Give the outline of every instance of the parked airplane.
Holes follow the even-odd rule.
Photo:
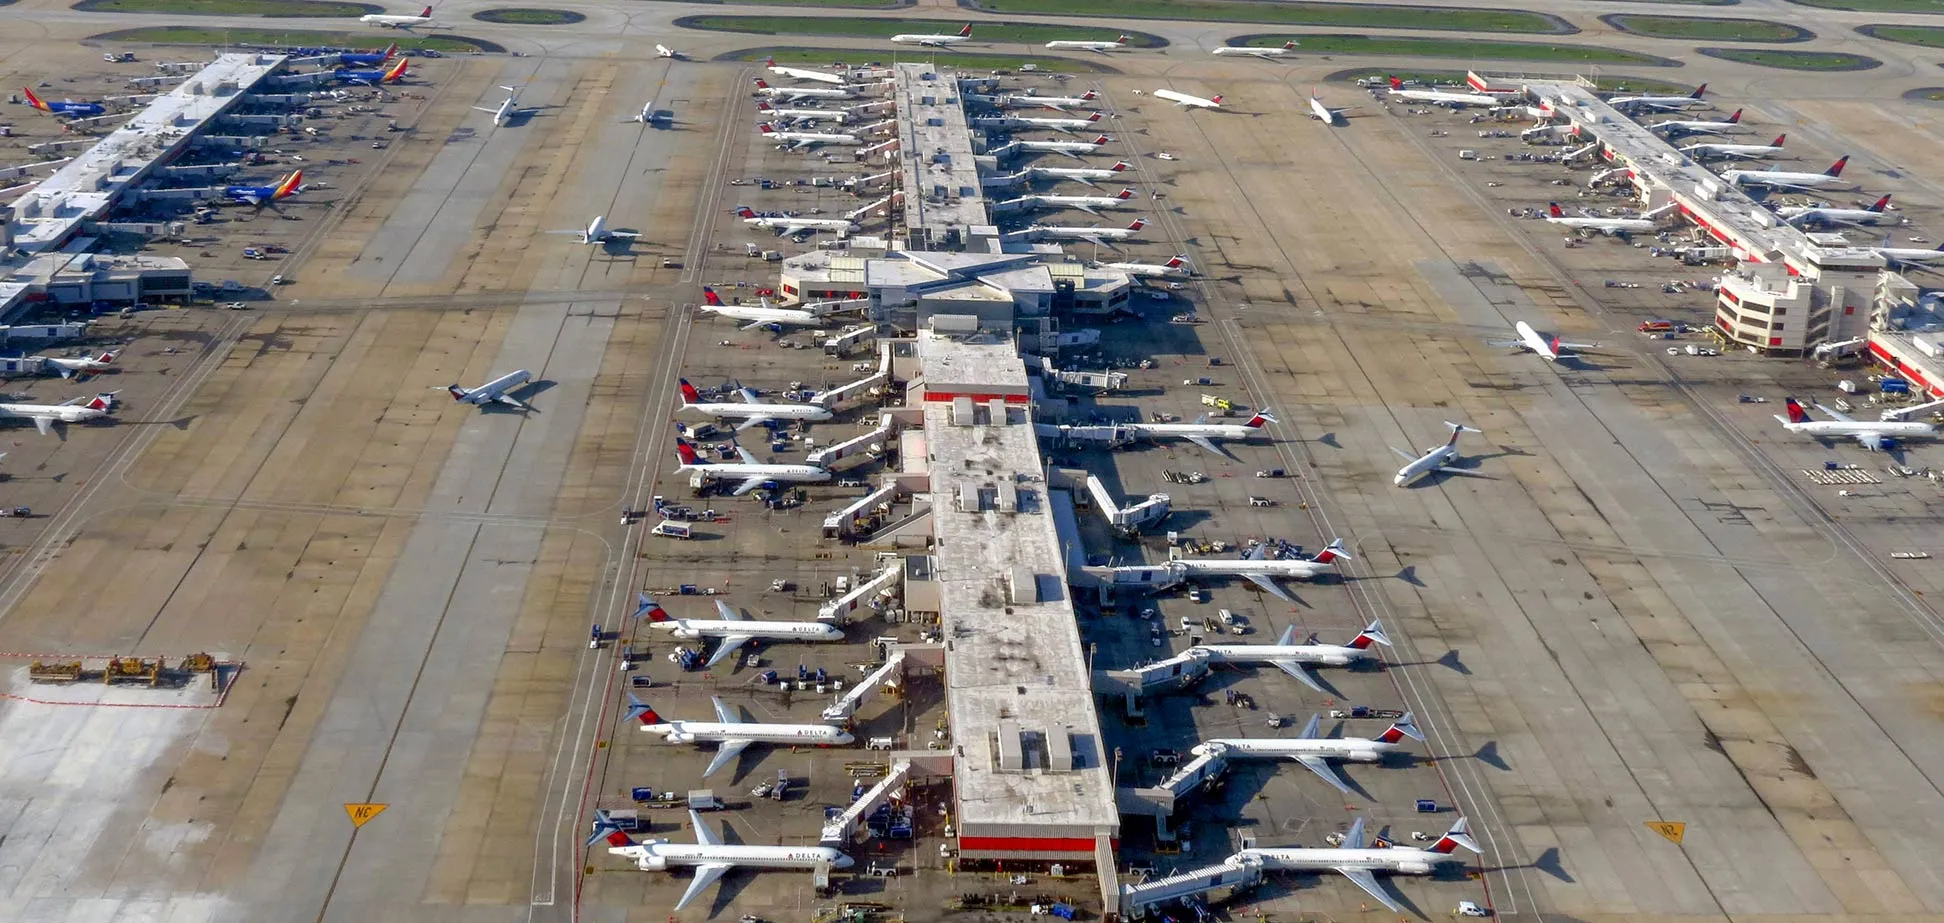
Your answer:
[[[1102,134],[1090,142],[1033,141],[1027,140],[1012,142],[1015,148],[1022,151],[1041,153],[1055,153],[1077,159],[1084,154],[1097,153],[1102,146],[1112,140],[1106,135]]]
[[[400,58],[396,64],[386,70],[358,70],[342,69],[334,72],[335,77],[344,82],[376,87],[386,83],[396,83],[407,74],[409,66],[409,58]]]
[[[833,623],[818,621],[760,621],[747,619],[734,607],[719,599],[715,601],[720,620],[675,619],[657,603],[645,594],[639,594],[639,605],[633,616],[637,619],[646,617],[652,627],[671,631],[679,639],[718,638],[718,647],[702,668],[708,669],[731,657],[745,644],[754,639],[810,642],[844,640],[844,631]]]
[[[1036,118],[1009,116],[1003,120],[1011,127],[1026,129],[1049,129],[1070,134],[1078,130],[1098,130],[1098,123],[1103,117],[1101,113],[1096,111],[1086,118],[1063,119],[1053,118]]]
[[[1719,121],[1695,120],[1665,120],[1652,124],[1651,128],[1669,131],[1671,138],[1691,134],[1725,134],[1737,127],[1743,110],[1738,108],[1728,119]]]
[[[1311,117],[1328,125],[1335,125],[1342,119],[1342,113],[1357,107],[1344,107],[1332,108],[1327,106],[1322,102],[1313,88],[1308,101]]]
[[[1006,104],[1012,106],[1038,106],[1063,111],[1075,108],[1083,108],[1099,97],[1097,91],[1089,89],[1079,97],[1047,97],[1032,95],[1012,95],[1005,98]]]
[[[1341,792],[1349,795],[1353,791],[1332,766],[1330,761],[1376,762],[1403,746],[1402,741],[1407,737],[1421,742],[1425,739],[1421,731],[1415,727],[1411,714],[1407,712],[1376,738],[1327,738],[1319,735],[1320,715],[1313,715],[1295,738],[1219,738],[1207,740],[1192,749],[1195,755],[1214,754],[1228,759],[1245,758],[1289,759],[1300,763]]]
[[[1023,198],[1034,204],[1048,206],[1072,208],[1098,215],[1099,209],[1115,209],[1131,207],[1134,203],[1134,193],[1132,189],[1124,188],[1119,194],[1112,196],[1074,196],[1052,195],[1030,195]]]
[[[1636,107],[1670,110],[1684,109],[1704,104],[1703,98],[1708,84],[1702,84],[1691,94],[1684,96],[1666,96],[1644,95],[1608,99],[1608,104],[1618,109],[1624,109]]]
[[[1737,185],[1793,189],[1807,189],[1822,188],[1843,183],[1839,176],[1849,159],[1846,155],[1837,161],[1827,170],[1820,173],[1792,172],[1772,168],[1764,171],[1742,170],[1727,170],[1720,173],[1723,179]]]
[[[1044,47],[1054,50],[1079,50],[1103,53],[1125,48],[1129,39],[1128,35],[1123,34],[1113,41],[1096,41],[1058,40],[1046,42]]]
[[[1944,258],[1944,244],[1937,249],[1879,247],[1871,248],[1874,252],[1893,263],[1904,263],[1927,264]]]
[[[530,404],[510,396],[509,392],[531,381],[531,372],[525,369],[520,369],[494,379],[476,388],[467,389],[454,382],[445,389],[456,401],[483,407],[493,403],[503,404],[524,412],[534,410]]]
[[[1680,152],[1699,159],[1720,158],[1765,158],[1778,155],[1783,151],[1786,134],[1782,134],[1767,145],[1739,144],[1710,142],[1695,144],[1680,148]]]
[[[655,47],[658,57],[673,60],[687,60],[687,55],[683,52],[670,48],[667,46],[657,43]]]
[[[809,231],[826,231],[843,234],[856,230],[858,226],[855,222],[842,218],[817,218],[782,216],[761,216],[746,205],[737,207],[737,213],[748,225],[776,230],[779,235],[790,236]]]
[[[1209,98],[1200,97],[1168,89],[1157,89],[1151,94],[1155,97],[1173,102],[1179,106],[1186,108],[1221,109],[1223,96],[1219,94]]]
[[[864,300],[825,302],[812,304],[799,308],[774,308],[765,303],[761,306],[728,305],[724,303],[711,287],[703,287],[705,302],[700,308],[703,312],[735,320],[748,322],[741,329],[747,330],[768,325],[823,327],[831,322],[829,315],[837,312],[859,310],[864,306]]]
[[[1125,228],[1083,227],[1069,227],[1034,225],[1026,230],[1036,239],[1072,239],[1088,241],[1097,245],[1112,247],[1112,242],[1130,239],[1144,227],[1146,218],[1138,218]]]
[[[1235,855],[1238,859],[1258,861],[1266,871],[1317,871],[1332,870],[1340,873],[1395,912],[1404,914],[1406,909],[1377,882],[1375,872],[1428,876],[1437,865],[1457,861],[1451,854],[1459,846],[1479,854],[1479,845],[1468,835],[1468,821],[1462,817],[1442,837],[1424,849],[1395,845],[1378,848],[1366,848],[1364,834],[1365,818],[1358,817],[1338,847],[1245,848]]]
[[[1405,89],[1401,79],[1394,76],[1389,78],[1390,86],[1389,94],[1395,98],[1406,101],[1430,103],[1456,108],[1475,106],[1498,108],[1505,105],[1505,100],[1492,95],[1431,89]]]
[[[596,216],[585,229],[554,229],[546,232],[550,234],[561,235],[577,235],[579,244],[598,245],[611,240],[631,240],[639,238],[639,232],[610,230],[605,227],[605,216]]]
[[[1096,268],[1117,270],[1136,277],[1151,278],[1177,278],[1192,275],[1192,268],[1188,264],[1186,253],[1173,257],[1164,264],[1151,264],[1136,262],[1113,262],[1096,264]]]
[[[824,71],[789,67],[778,65],[772,56],[766,59],[766,66],[769,71],[777,75],[830,84],[842,85],[846,83],[845,79],[841,76]]]
[[[1646,233],[1658,230],[1660,223],[1656,218],[1678,207],[1676,202],[1651,210],[1633,218],[1613,218],[1589,216],[1567,216],[1558,203],[1552,201],[1549,205],[1549,215],[1545,220],[1549,223],[1566,227],[1578,231],[1592,231],[1614,236],[1633,233]]]
[[[1779,208],[1777,214],[1791,224],[1803,224],[1826,225],[1839,224],[1855,226],[1878,224],[1891,217],[1886,210],[1893,195],[1886,194],[1870,206],[1860,209],[1853,209],[1828,207],[1790,206]]]
[[[501,85],[501,89],[508,91],[509,95],[503,102],[496,107],[471,107],[477,111],[488,112],[492,114],[492,123],[496,128],[505,124],[516,114],[521,111],[517,99],[518,88]]]
[[[1248,421],[1242,424],[1222,424],[1206,423],[1206,417],[1193,423],[1140,423],[1120,424],[1119,428],[1139,438],[1149,439],[1178,438],[1184,439],[1207,451],[1226,455],[1212,440],[1248,440],[1265,434],[1264,425],[1278,421],[1266,407],[1255,412]]]
[[[842,124],[848,121],[849,115],[848,111],[837,109],[781,109],[770,106],[767,102],[759,102],[757,109],[764,117],[806,121],[833,121]]]
[[[1212,54],[1219,56],[1249,56],[1267,59],[1284,57],[1299,46],[1296,41],[1286,41],[1284,45],[1279,48],[1270,47],[1224,46],[1213,49]]]
[[[672,909],[679,912],[729,871],[738,868],[767,869],[846,869],[854,864],[850,857],[833,847],[733,845],[722,842],[696,811],[690,810],[691,825],[696,837],[696,844],[677,844],[658,838],[637,842],[613,822],[606,810],[596,810],[593,831],[586,842],[590,846],[600,839],[607,843],[609,852],[634,861],[639,869],[646,871],[666,871],[674,867],[694,868],[693,880]]]
[[[1549,362],[1556,362],[1561,359],[1577,357],[1575,353],[1563,351],[1569,349],[1598,349],[1599,343],[1565,343],[1556,335],[1549,340],[1541,335],[1524,320],[1515,323],[1515,329],[1518,339],[1509,341],[1494,341],[1491,345],[1516,347],[1523,351],[1538,355]]]
[[[778,98],[789,100],[814,98],[845,99],[854,98],[856,94],[852,89],[841,87],[772,87],[764,79],[756,78],[754,82],[758,89],[759,94],[771,98]]]
[[[100,393],[91,399],[78,397],[54,405],[26,403],[0,403],[0,418],[25,419],[31,420],[42,435],[49,433],[53,423],[71,424],[87,422],[107,416],[114,406],[117,391]]]
[[[389,28],[407,29],[432,22],[432,6],[426,5],[421,13],[415,16],[403,15],[369,14],[360,17],[359,22]]]
[[[107,106],[100,102],[76,102],[71,100],[55,101],[43,101],[29,88],[22,87],[31,108],[57,115],[78,118],[101,116],[107,112]]]
[[[1818,403],[1814,406],[1834,419],[1826,421],[1813,420],[1793,396],[1786,399],[1787,416],[1779,415],[1775,417],[1788,432],[1811,435],[1819,440],[1831,437],[1852,437],[1870,451],[1878,451],[1895,441],[1914,438],[1931,438],[1938,435],[1937,427],[1922,421],[1859,421]]]
[[[796,746],[838,746],[852,744],[854,736],[838,727],[821,724],[775,724],[746,722],[718,697],[712,697],[718,721],[712,722],[663,720],[653,708],[630,695],[631,706],[625,720],[638,720],[644,733],[661,736],[670,743],[719,742],[718,751],[701,775],[706,778],[731,762],[752,743],[766,743]]]
[[[265,186],[234,185],[223,187],[221,195],[224,199],[237,203],[260,207],[269,203],[298,195],[302,190],[302,171],[297,169],[275,185]]]
[[[1374,645],[1393,646],[1378,621],[1372,621],[1348,643],[1342,645],[1322,644],[1313,634],[1302,644],[1295,644],[1295,626],[1288,626],[1274,644],[1199,645],[1192,649],[1216,662],[1272,665],[1318,692],[1328,692],[1311,670],[1315,666],[1347,667],[1376,655]]]
[[[1452,466],[1460,457],[1455,446],[1460,434],[1464,432],[1478,433],[1482,431],[1463,424],[1446,421],[1452,432],[1447,443],[1427,449],[1423,454],[1415,457],[1401,449],[1392,446],[1392,450],[1407,460],[1407,464],[1397,472],[1393,482],[1395,486],[1407,486],[1433,473],[1466,474],[1470,472]]]
[[[102,352],[97,355],[70,358],[45,356],[39,357],[47,367],[54,368],[63,379],[73,378],[79,375],[91,375],[108,370],[118,357],[120,350]]]
[[[967,23],[957,34],[908,34],[904,33],[893,35],[889,41],[899,44],[915,44],[930,47],[944,47],[958,44],[968,40],[972,35],[972,23]]]
[[[820,145],[856,146],[865,143],[855,135],[838,133],[779,131],[770,123],[763,123],[757,127],[767,140],[781,142],[793,151]]]
[[[1157,575],[1177,580],[1240,577],[1283,601],[1294,603],[1295,598],[1276,581],[1285,579],[1306,580],[1334,571],[1335,560],[1351,558],[1339,540],[1335,540],[1311,558],[1267,559],[1265,544],[1258,544],[1242,557],[1233,559],[1183,558],[1156,565],[1130,565],[1111,568],[1117,574],[1135,576],[1135,580],[1120,579],[1120,583],[1153,583]],[[1159,585],[1168,585],[1173,581],[1162,581]]]
[[[1125,161],[1119,161],[1114,166],[1105,169],[1093,168],[1057,168],[1034,166],[1024,171],[1031,175],[1075,180],[1090,186],[1096,186],[1095,180],[1113,179],[1130,168],[1130,164]]]
[[[735,496],[741,496],[769,483],[821,483],[830,480],[831,474],[827,469],[812,465],[779,464],[763,463],[741,445],[735,447],[740,460],[736,462],[703,462],[688,441],[677,439],[676,448],[679,462],[677,472],[689,471],[711,478],[730,480],[740,479],[740,483],[731,493]]]
[[[740,418],[744,421],[736,426],[737,431],[779,420],[819,422],[831,419],[833,413],[827,408],[812,404],[762,402],[755,392],[749,389],[738,389],[742,402],[702,402],[700,393],[685,378],[679,380],[682,409],[721,418]]]

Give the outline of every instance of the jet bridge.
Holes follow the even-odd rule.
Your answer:
[[[893,480],[828,516],[823,523],[823,534],[826,539],[837,539],[850,535],[860,513],[885,503],[894,502],[900,491],[899,485]]]
[[[1097,675],[1096,687],[1103,691],[1133,692],[1137,695],[1146,696],[1189,686],[1204,677],[1209,671],[1210,656],[1196,647],[1165,660],[1130,669],[1102,671]]]
[[[1097,507],[1116,531],[1125,534],[1134,534],[1166,517],[1171,512],[1171,500],[1169,495],[1160,493],[1149,495],[1145,500],[1124,508],[1118,506],[1102,481],[1096,476],[1090,474],[1087,479],[1087,487]]]
[[[1262,862],[1250,855],[1239,853],[1219,864],[1192,870],[1138,884],[1126,884],[1121,887],[1120,912],[1127,919],[1143,919],[1159,905],[1221,889],[1241,890],[1259,884],[1262,878]]]
[[[900,197],[900,193],[893,192],[861,207],[845,213],[842,217],[851,221],[859,221],[882,209],[888,209],[891,204]]]
[[[827,467],[831,463],[843,458],[853,456],[865,450],[871,445],[883,443],[895,434],[898,422],[887,413],[878,427],[850,439],[823,448],[809,454],[806,459],[809,464]]]
[[[898,760],[893,763],[884,778],[854,802],[840,815],[823,825],[819,845],[837,848],[842,848],[848,845],[856,833],[859,821],[883,804],[902,788],[912,769],[910,760]]]
[[[822,719],[827,722],[846,721],[855,715],[863,700],[874,691],[901,676],[906,658],[905,650],[900,646],[891,648],[887,661],[865,676],[861,681],[847,689],[846,693],[822,711]]]
[[[872,388],[888,383],[890,378],[892,344],[888,339],[880,342],[880,359],[877,370],[870,375],[853,382],[818,394],[812,402],[822,407],[831,408],[843,401],[851,398]],[[812,463],[817,464],[813,457]]]
[[[862,582],[846,594],[819,607],[818,621],[841,623],[848,620],[849,614],[878,592],[901,582],[904,572],[902,560],[891,554],[891,562],[870,579]]]

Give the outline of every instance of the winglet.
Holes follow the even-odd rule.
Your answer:
[[[1334,563],[1337,559],[1354,560],[1354,558],[1345,551],[1343,541],[1339,538],[1333,540],[1322,550],[1315,555],[1312,559],[1315,563],[1326,564]]]
[[[1427,851],[1445,854],[1453,853],[1454,848],[1462,846],[1474,853],[1482,854],[1482,850],[1473,838],[1469,836],[1467,819],[1461,816],[1447,832]]]
[[[611,847],[617,847],[634,845],[634,841],[612,819],[608,811],[604,809],[597,809],[594,813],[594,822],[592,831],[585,841],[585,845],[590,847],[600,840],[605,839]]]
[[[641,592],[638,596],[638,606],[631,617],[635,619],[646,617],[652,623],[668,622],[670,618],[662,607],[655,600]]]
[[[1397,720],[1377,739],[1386,743],[1396,743],[1407,736],[1422,743],[1425,739],[1423,733],[1414,725],[1412,713],[1407,712]]]
[[[1393,645],[1378,621],[1373,620],[1370,624],[1352,640],[1347,646],[1361,650],[1367,650],[1373,642],[1387,646]]]
[[[628,697],[630,706],[623,720],[639,720],[643,726],[663,723],[661,718],[651,705],[643,702],[631,692]]]
[[[724,306],[722,300],[712,287],[704,286],[703,291],[706,305],[718,307]]]

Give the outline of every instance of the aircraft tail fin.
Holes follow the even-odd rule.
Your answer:
[[[681,466],[691,466],[695,464],[697,459],[697,454],[693,446],[679,438],[676,442],[676,450]]]
[[[700,396],[698,391],[684,378],[679,379],[679,389],[682,401],[684,405],[694,404],[700,402]]]
[[[1462,847],[1474,853],[1482,854],[1482,850],[1469,834],[1467,818],[1460,817],[1448,831],[1439,840],[1429,847],[1427,851],[1445,854],[1450,854],[1458,847]]]
[[[666,622],[671,620],[665,610],[653,599],[644,593],[639,593],[638,598],[638,606],[633,614],[633,618],[638,619],[645,617],[652,623],[659,623]]]
[[[594,820],[592,831],[585,841],[585,845],[592,847],[597,841],[605,840],[611,848],[635,845],[632,839],[611,817],[606,809],[597,809],[594,813]]]
[[[1210,102],[1217,105],[1221,104],[1224,98],[1222,95],[1219,94],[1211,97]]]
[[[638,720],[644,726],[664,723],[662,719],[652,706],[642,701],[631,692],[629,696],[630,706],[623,721]]]
[[[1403,84],[1400,78],[1393,76],[1389,76],[1387,77],[1391,90],[1398,90],[1402,89]]]
[[[1825,171],[1825,175],[1832,177],[1839,177],[1849,158],[1849,155],[1844,155],[1827,170]]]
[[[22,87],[31,108],[43,111],[51,111],[50,107],[35,94],[31,88]]]
[[[1407,712],[1399,718],[1382,734],[1377,739],[1383,742],[1396,744],[1406,736],[1421,742],[1425,740],[1423,733],[1415,726],[1412,713]]]
[[[1447,444],[1449,446],[1455,445],[1461,433],[1467,432],[1478,433],[1482,431],[1464,424],[1450,421],[1445,421],[1445,425],[1451,428],[1452,432]]]
[[[1378,621],[1374,620],[1369,624],[1346,646],[1365,651],[1374,643],[1386,646],[1393,646],[1391,642]]]
[[[389,61],[397,55],[398,47],[397,43],[393,41],[384,51],[384,56],[380,61]]]
[[[1708,85],[1704,83],[1697,88],[1694,92],[1689,95],[1689,98],[1698,100],[1703,98]]]
[[[1892,197],[1892,194],[1886,194],[1870,206],[1865,209],[1867,211],[1881,213],[1885,211]]]
[[[419,18],[430,18],[432,14],[433,9],[431,5],[426,5],[419,15]]]
[[[723,302],[717,293],[711,287],[705,286],[703,292],[705,300],[705,304],[715,307],[719,307],[723,306]]]
[[[1557,202],[1549,202],[1549,216],[1554,218],[1565,217],[1564,212]]]
[[[1268,408],[1262,408],[1255,413],[1244,426],[1254,429],[1260,429],[1269,423],[1279,422]]]
[[[1338,538],[1333,540],[1322,550],[1315,555],[1312,559],[1315,563],[1328,564],[1334,563],[1337,559],[1354,560],[1354,558],[1345,551],[1342,540]]]
[[[1786,423],[1800,423],[1807,422],[1811,419],[1797,399],[1788,396],[1785,400],[1787,416]]]
[[[112,410],[118,390],[114,392],[105,392],[98,394],[84,405],[87,409],[106,411]]]
[[[958,34],[961,37],[969,38],[972,34],[972,23],[967,23],[960,31]]]

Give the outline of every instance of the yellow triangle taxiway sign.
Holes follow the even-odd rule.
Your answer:
[[[359,828],[380,814],[389,806],[385,803],[346,803],[344,808],[355,828]]]
[[[1674,822],[1654,821],[1646,822],[1645,826],[1662,836],[1671,842],[1678,845],[1683,842],[1686,824],[1682,822]]]

